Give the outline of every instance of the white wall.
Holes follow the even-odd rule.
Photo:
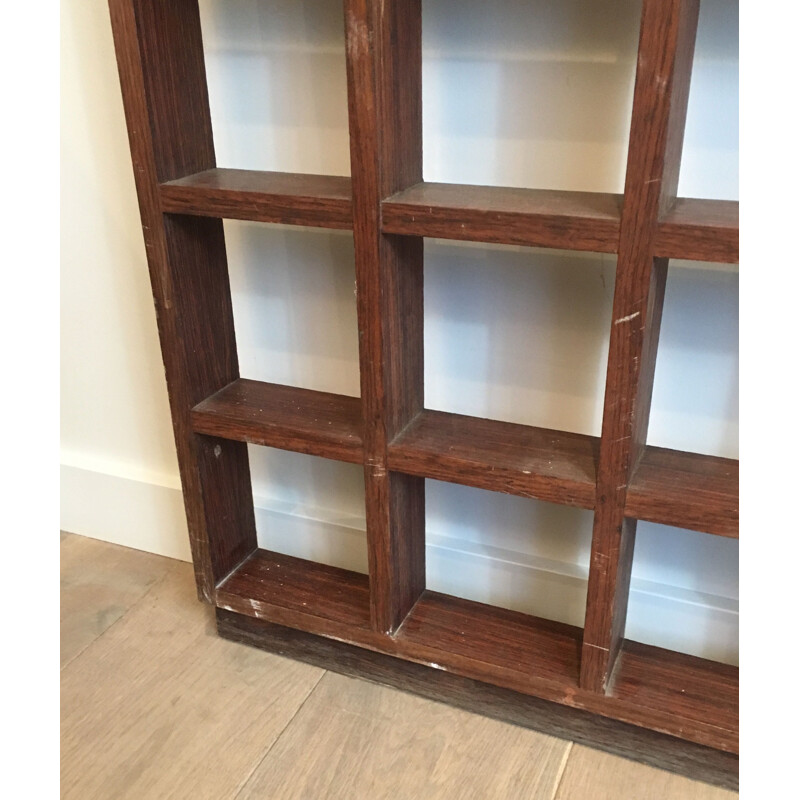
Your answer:
[[[64,3],[63,238],[63,527],[180,557],[188,554],[169,420],[105,4]],[[622,191],[638,27],[638,3],[628,0],[545,0],[461,1],[457,16],[448,0],[424,0],[424,171],[427,180],[605,191]],[[611,256],[427,241],[425,280],[426,403],[429,407],[587,433],[599,434],[615,264]],[[201,0],[218,162],[221,166],[349,174],[343,27],[339,0]],[[225,222],[242,372],[248,377],[355,395],[359,392],[352,239],[351,234]],[[430,587],[581,624],[591,531],[589,512],[428,481],[428,580]],[[738,431],[738,269],[675,263],[670,270],[650,434],[652,444],[736,457]],[[641,523],[635,558],[628,636],[724,660],[737,661],[738,542]],[[363,478],[359,468],[290,453],[251,448],[260,541],[267,547],[365,570]],[[736,198],[738,170],[738,18],[727,0],[703,0],[680,192],[688,196]]]

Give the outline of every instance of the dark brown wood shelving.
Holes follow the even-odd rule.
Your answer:
[[[739,263],[739,203],[735,201],[692,199],[679,198],[659,222],[655,246],[655,254],[660,257],[723,263]]]
[[[648,446],[633,475],[627,494],[625,511],[629,517],[730,537],[738,538],[738,526],[739,464],[736,460],[689,453]]]
[[[273,621],[324,635],[341,635],[346,637],[370,635],[369,580],[365,575],[259,549],[229,577],[221,584],[216,594],[216,605],[227,610]]]
[[[738,752],[738,668],[680,653],[625,640],[620,652],[610,691],[611,696],[633,708],[649,709],[655,720],[666,715],[678,720],[696,741],[718,746],[729,752]]]
[[[361,404],[359,398],[243,379],[238,379],[196,406],[190,415],[194,432],[226,439],[273,447],[355,463],[363,463]]]
[[[505,244],[615,253],[618,248],[621,195],[524,189],[422,182],[402,191],[382,202],[382,230],[388,233]]]
[[[523,724],[545,717],[579,741],[612,719],[611,749],[637,725],[636,743],[616,750],[730,786],[735,785],[738,747],[738,669],[627,641],[624,634],[637,519],[732,537],[738,536],[738,462],[645,445],[669,259],[738,262],[738,203],[676,197],[699,0],[643,0],[625,185],[622,195],[429,183],[422,176],[422,17],[420,0],[344,0],[352,178],[222,169],[216,165],[197,0],[108,0],[167,381],[199,597],[217,607],[218,630],[223,636],[286,653],[350,673],[357,672]],[[423,362],[423,237],[618,254],[601,434],[600,438],[425,410]],[[222,219],[353,230],[362,397],[354,398],[243,379],[239,371]],[[425,481],[429,478],[590,509],[594,520],[584,628],[576,628],[426,590],[425,565]],[[247,442],[364,465],[369,576],[258,549]]]
[[[388,465],[391,470],[517,495],[586,508],[594,508],[598,440],[592,437],[425,409],[388,448]]]
[[[353,222],[350,178],[295,173],[269,172],[215,168],[163,183],[160,188],[162,210],[170,213],[339,229],[352,229]]]

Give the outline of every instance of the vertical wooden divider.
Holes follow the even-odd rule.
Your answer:
[[[387,470],[387,446],[423,408],[423,240],[419,237],[388,236],[381,233],[381,200],[422,180],[421,0],[344,0],[347,64],[362,405],[364,424],[366,508],[370,579],[371,622],[376,631],[388,634],[396,630],[425,588],[424,479]]]
[[[597,486],[596,504],[581,669],[581,688],[604,692],[614,668],[624,633],[637,521],[625,518],[624,509],[628,482],[643,451],[646,439],[667,266],[666,259],[656,259],[654,247],[658,218],[669,210],[676,197],[698,13],[699,0],[644,0],[643,6],[612,321]]]
[[[215,161],[197,0],[109,0],[109,5],[148,262],[156,310],[199,597],[213,603],[216,585],[256,549],[255,521],[246,444],[194,435],[189,424],[189,413],[193,406],[239,377],[239,373],[222,221],[217,219],[164,215],[161,211],[158,184],[215,166]]]

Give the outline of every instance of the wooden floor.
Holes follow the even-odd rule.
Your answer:
[[[600,800],[720,800],[738,795],[529,730],[497,722],[370,683],[349,678],[219,639],[216,635],[210,609],[197,602],[190,565],[74,535],[61,534],[62,798],[250,800],[382,800],[453,799]]]

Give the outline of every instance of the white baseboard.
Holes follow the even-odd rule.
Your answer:
[[[190,555],[182,497],[176,479],[144,473],[125,475],[126,470],[114,464],[61,464],[61,529],[188,562]],[[429,533],[426,551],[428,585],[431,589],[582,626],[586,592],[586,568]],[[731,599],[633,577],[626,632],[627,638],[730,663],[738,663],[738,603]],[[368,570],[363,518],[339,516],[333,512],[256,497],[256,517],[261,547],[361,572]]]

